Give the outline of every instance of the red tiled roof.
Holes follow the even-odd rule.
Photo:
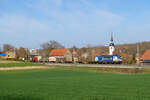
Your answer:
[[[121,54],[121,52],[117,50],[115,50],[113,54],[116,55],[116,54],[119,55]]]
[[[71,52],[73,57],[78,57],[79,56],[77,50],[74,50],[70,49],[69,51]]]
[[[121,53],[120,56],[124,57],[122,58],[128,60],[132,59],[133,56],[129,54]]]
[[[73,51],[71,52],[73,57],[78,57],[79,56],[77,52],[75,51]]]
[[[92,56],[99,56],[108,55],[108,52],[97,52]]]
[[[141,58],[143,60],[150,60],[150,50],[147,50]]]
[[[49,55],[50,56],[64,56],[68,49],[55,49],[51,51]]]
[[[78,54],[72,54],[73,57],[78,57]]]

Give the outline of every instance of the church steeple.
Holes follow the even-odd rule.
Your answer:
[[[115,50],[115,46],[113,40],[113,36],[111,32],[111,37],[109,47],[109,55],[113,55],[113,54]]]
[[[111,42],[113,42],[113,36],[111,32]]]
[[[111,32],[111,37],[109,46],[114,46],[113,38],[113,34]]]

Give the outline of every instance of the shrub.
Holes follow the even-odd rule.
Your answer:
[[[17,61],[23,61],[24,63],[24,60],[15,58],[6,58],[6,60]]]

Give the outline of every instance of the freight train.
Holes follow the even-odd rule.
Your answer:
[[[118,55],[105,55],[103,56],[96,56],[95,59],[95,63],[102,64],[121,64],[122,62],[122,57]]]

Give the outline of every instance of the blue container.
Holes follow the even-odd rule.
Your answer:
[[[2,53],[1,56],[5,57],[7,55],[4,53]]]

